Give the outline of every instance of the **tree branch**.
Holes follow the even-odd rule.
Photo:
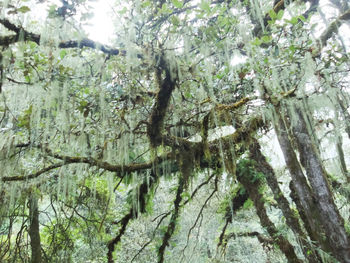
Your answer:
[[[117,236],[108,242],[108,248],[107,256],[108,260],[108,263],[113,263],[113,253],[116,245],[120,242],[121,238],[124,233],[129,222],[133,217],[138,217],[142,213],[146,212],[146,206],[148,201],[148,195],[150,191],[152,191],[153,186],[157,183],[158,174],[152,171],[151,174],[151,181],[145,178],[140,186],[138,191],[139,193],[137,202],[132,202],[132,205],[128,213],[122,218],[120,222],[122,226],[121,227]]]
[[[30,41],[34,42],[39,45],[42,43],[40,43],[41,35],[32,33],[12,23],[6,19],[0,19],[0,23],[6,28],[11,31],[15,33],[15,35],[8,36],[4,36],[0,37],[0,45],[6,47],[14,43],[25,41]],[[121,51],[120,49],[112,48],[87,38],[84,38],[80,40],[72,40],[60,42],[58,45],[59,48],[82,48],[86,47],[101,51],[106,54],[111,55],[119,55],[117,54],[125,55],[125,51]],[[140,55],[136,55],[140,58],[143,57]]]
[[[156,163],[158,164],[169,159],[173,159],[173,153],[168,153],[164,155],[156,157],[155,159],[149,162],[141,163],[135,163],[127,165],[114,165],[107,162],[100,161],[89,157],[75,157],[62,155],[55,153],[48,149],[45,149],[45,151],[48,155],[52,157],[64,161],[49,166],[38,171],[38,172],[27,175],[13,176],[4,177],[0,178],[0,181],[6,182],[15,181],[23,181],[36,178],[45,173],[56,168],[58,168],[68,164],[81,163],[88,164],[111,172],[124,173],[128,173],[150,169],[155,166],[153,165]],[[15,146],[18,147],[24,147],[28,145],[26,144]],[[117,174],[118,177],[122,178],[122,175]]]
[[[61,48],[81,48],[86,47],[94,49],[101,51],[106,54],[111,55],[116,55],[120,54],[124,55],[127,53],[124,51],[122,51],[118,49],[109,47],[100,43],[99,43],[87,38],[84,38],[83,40],[77,41],[72,40],[64,42],[59,43],[58,47]],[[136,55],[140,58],[141,58],[141,55]]]
[[[153,167],[155,163],[159,164],[168,159],[173,159],[173,153],[167,153],[161,156],[156,157],[155,159],[149,162],[139,163],[134,163],[127,165],[117,165],[111,164],[107,162],[98,160],[90,157],[77,157],[61,155],[53,152],[49,149],[45,149],[45,152],[50,156],[54,158],[62,160],[66,163],[85,163],[108,171],[120,173],[129,173],[149,169]],[[117,176],[120,177],[122,176]]]
[[[17,26],[6,19],[0,19],[0,24],[1,24],[6,28],[11,31],[15,33],[15,35],[0,37],[0,45],[6,47],[14,43],[24,41],[31,41],[37,43],[39,46],[40,42],[40,35],[29,32],[20,27]]]
[[[182,195],[186,183],[181,174],[180,176],[177,191],[175,200],[174,201],[174,207],[171,218],[166,231],[163,237],[162,243],[158,250],[158,263],[163,263],[164,261],[164,255],[166,247],[169,245],[170,238],[171,238],[175,230],[176,226],[176,222],[178,219],[180,212],[180,203],[182,199]]]
[[[208,206],[207,205],[209,201],[217,191],[218,190],[217,188],[218,180],[218,176],[216,176],[214,185],[214,189],[211,193],[207,198],[201,207],[199,213],[198,213],[194,223],[189,230],[187,234],[187,239],[186,244],[182,250],[183,255],[185,251],[188,246],[190,237],[191,235],[192,230],[195,228],[198,223],[200,217],[203,213],[204,208]]]
[[[108,250],[107,255],[108,263],[113,263],[113,254],[115,247],[120,241],[121,238],[125,231],[128,224],[132,217],[133,213],[133,208],[131,208],[128,213],[128,214],[125,215],[121,221],[122,226],[121,227],[119,231],[118,235],[108,242]]]
[[[60,162],[55,164],[54,164],[42,169],[35,173],[24,176],[25,175],[15,176],[5,177],[1,177],[0,180],[4,182],[15,181],[23,181],[36,178],[42,174],[54,169],[61,167],[65,165],[65,162]]]
[[[170,98],[172,93],[175,88],[177,76],[174,76],[174,72],[171,72],[170,66],[163,55],[159,59],[159,64],[156,73],[160,90],[159,91],[156,96],[156,101],[153,107],[150,118],[149,124],[147,127],[147,133],[149,137],[150,141],[152,147],[158,147],[162,142],[162,136],[161,136],[164,120],[168,106]],[[163,72],[165,73],[164,79],[160,78]]]
[[[341,15],[334,21],[330,24],[322,34],[320,38],[320,42],[322,47],[326,45],[327,44],[327,40],[331,38],[333,34],[339,33],[338,32],[339,28],[345,21],[350,20],[350,9],[348,9],[345,13]]]

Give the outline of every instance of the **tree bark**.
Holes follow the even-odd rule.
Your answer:
[[[278,206],[281,210],[286,220],[287,225],[289,226],[298,238],[301,244],[302,250],[305,257],[309,262],[316,263],[320,262],[320,258],[307,241],[306,236],[299,222],[297,215],[293,213],[289,205],[288,201],[283,194],[280,188],[274,171],[270,164],[267,161],[265,157],[262,153],[258,141],[254,139],[253,143],[249,146],[250,157],[257,162],[256,168],[264,174],[268,185],[273,192],[274,198],[277,202]]]
[[[350,262],[350,239],[344,228],[344,220],[340,215],[333,198],[327,179],[327,174],[324,168],[321,160],[317,153],[315,146],[309,133],[302,113],[298,107],[294,109],[291,109],[292,113],[299,117],[299,121],[292,124],[292,131],[299,151],[301,163],[305,170],[315,197],[315,202],[320,214],[321,223],[325,231],[326,236],[332,252],[333,256],[341,262]]]
[[[30,237],[31,253],[32,253],[31,258],[31,263],[41,263],[43,262],[42,258],[41,249],[40,235],[39,226],[39,216],[38,203],[38,199],[35,193],[31,193],[28,201],[29,205],[30,220],[29,231],[28,233]]]
[[[275,226],[271,221],[268,216],[264,204],[264,197],[261,191],[261,183],[259,179],[255,178],[249,173],[242,173],[238,171],[237,174],[237,178],[242,185],[244,186],[253,202],[255,207],[262,226],[266,229],[269,234],[273,239],[287,258],[288,262],[295,263],[300,263],[302,262],[295,253],[294,248],[290,243],[283,235],[279,233]]]
[[[349,138],[350,138],[350,115],[348,111],[348,106],[345,102],[346,100],[345,96],[341,91],[337,98],[338,106],[340,107],[341,111],[341,113],[345,121],[344,122],[345,126],[345,130]]]
[[[301,218],[303,219],[305,227],[311,239],[319,244],[323,250],[330,251],[329,247],[323,238],[324,234],[323,228],[321,224],[321,219],[320,214],[315,204],[315,199],[306,179],[295,152],[290,139],[289,136],[287,127],[281,116],[279,111],[276,111],[275,129],[279,143],[283,153],[286,164],[289,170],[297,198],[299,202],[298,210],[300,215],[304,215]]]

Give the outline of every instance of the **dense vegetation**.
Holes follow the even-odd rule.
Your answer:
[[[344,38],[349,30],[350,10],[347,0],[318,1],[224,0],[118,1],[110,2],[110,14],[116,22],[110,45],[98,43],[88,38],[84,31],[93,11],[88,0],[53,1],[49,0],[10,0],[0,3],[0,262],[337,262],[350,263],[350,234],[349,217],[350,185],[348,140],[350,136],[349,39]]]

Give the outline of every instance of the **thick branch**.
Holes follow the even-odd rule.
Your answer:
[[[17,26],[9,21],[5,19],[0,19],[0,23],[9,30],[15,33],[15,35],[6,36],[0,37],[0,45],[5,47],[17,42],[26,41],[31,41],[37,43],[39,46],[41,37],[40,35],[29,32],[22,28]],[[72,40],[61,42],[58,45],[59,48],[82,48],[86,47],[101,51],[106,54],[111,55],[116,55],[120,54],[125,55],[125,52],[115,48],[112,48],[94,41],[86,38],[79,41]],[[138,57],[142,57],[139,54]]]
[[[0,37],[0,45],[5,47],[17,42],[26,41],[31,41],[37,43],[39,46],[40,42],[40,35],[29,32],[20,27],[17,26],[9,21],[5,19],[0,19],[0,23],[6,28],[11,31],[15,33],[15,35],[7,36]]]
[[[163,127],[164,120],[168,106],[170,98],[172,93],[175,88],[176,83],[176,79],[173,72],[171,72],[170,66],[165,59],[163,54],[160,58],[159,66],[156,73],[158,80],[160,89],[156,97],[156,101],[153,107],[147,131],[152,147],[158,147],[162,142],[162,137],[161,135]],[[164,80],[161,76],[164,71],[165,75]]]
[[[59,43],[58,47],[61,48],[81,48],[86,47],[102,51],[104,53],[110,55],[117,55],[120,53],[123,55],[125,55],[125,51],[121,51],[121,50],[109,47],[89,39],[85,38],[79,41],[72,40],[64,42]],[[137,56],[140,57],[140,55]]]
[[[293,247],[290,243],[287,238],[280,234],[278,230],[268,216],[267,211],[264,205],[265,203],[265,198],[262,191],[263,180],[258,178],[256,174],[254,174],[254,168],[247,162],[242,162],[238,165],[237,172],[237,178],[242,185],[244,186],[248,193],[250,198],[254,203],[255,208],[261,224],[266,229],[269,234],[274,240],[281,250],[285,255],[289,262],[298,263],[302,262],[296,255]]]
[[[122,172],[127,173],[149,169],[153,167],[155,163],[160,163],[166,160],[173,158],[173,153],[168,153],[164,155],[156,157],[155,159],[149,162],[139,163],[134,163],[127,165],[117,165],[111,164],[107,162],[98,160],[90,157],[75,157],[62,155],[55,153],[48,149],[45,151],[52,157],[62,160],[66,163],[85,163],[108,171],[120,173]]]
[[[120,242],[121,238],[124,233],[129,222],[132,218],[133,210],[133,208],[131,208],[128,213],[129,214],[126,214],[120,222],[121,222],[121,227],[117,236],[116,236],[111,240],[109,241],[108,246],[108,250],[107,255],[108,263],[113,263],[113,253],[116,245]]]
[[[127,165],[114,165],[107,162],[100,161],[89,157],[79,157],[67,156],[54,153],[50,150],[46,148],[46,153],[52,157],[63,161],[49,166],[38,171],[38,172],[27,175],[12,176],[4,177],[0,178],[0,181],[6,182],[15,181],[23,181],[36,178],[45,173],[49,171],[63,166],[69,164],[79,163],[88,164],[111,172],[124,173],[128,173],[150,169],[154,166],[155,163],[159,164],[165,161],[173,158],[173,153],[168,153],[162,156],[159,156],[153,160],[149,162],[141,163],[135,163]],[[122,175],[116,174],[121,178],[122,178]]]
[[[249,138],[252,133],[257,131],[258,129],[263,127],[265,124],[263,119],[262,116],[258,116],[254,118],[253,118],[244,124],[241,128],[237,129],[234,133],[217,139],[210,142],[209,148],[211,152],[219,151],[218,146],[218,145],[220,141],[225,149],[230,149],[231,147],[230,143],[233,144],[231,143],[237,144],[242,142],[246,139]]]
[[[17,181],[25,181],[27,180],[36,178],[45,173],[51,170],[61,167],[66,164],[63,162],[58,163],[54,164],[42,169],[35,173],[27,175],[13,176],[5,177],[1,177],[0,180],[4,182]]]
[[[162,156],[158,156],[152,161],[141,163],[134,163],[127,165],[117,165],[102,161],[89,157],[80,157],[61,155],[57,153],[53,153],[50,149],[45,149],[45,152],[51,157],[64,161],[46,167],[35,173],[25,176],[20,176],[2,177],[0,180],[4,182],[15,181],[22,181],[35,178],[51,170],[62,166],[66,164],[83,163],[103,169],[108,171],[120,173],[127,173],[149,169],[153,167],[155,163],[159,164],[166,160],[173,159],[176,157],[172,153],[168,153]],[[209,147],[211,153],[219,153],[218,140],[220,140],[224,148],[230,149],[230,144],[234,143],[236,144],[241,142],[246,138],[250,137],[250,134],[260,128],[264,125],[263,119],[260,117],[256,117],[248,122],[241,128],[236,130],[233,134],[211,141]],[[196,156],[203,156],[203,148],[201,147],[201,143],[195,142],[191,142],[185,139],[172,136],[160,136],[161,140],[167,145],[177,148],[186,149],[193,149]]]
[[[9,21],[5,19],[0,19],[0,23],[6,28],[11,31],[16,32],[14,33],[19,34],[21,30],[21,29],[22,28],[18,27]]]
[[[256,99],[256,97],[245,97],[243,98],[237,102],[227,105],[223,104],[219,104],[215,106],[215,110],[222,111],[230,111],[235,110],[243,106],[244,105],[246,105],[246,103],[254,99]]]
[[[286,219],[287,224],[299,238],[302,245],[302,249],[304,253],[304,255],[308,260],[308,262],[319,262],[320,260],[315,252],[307,241],[306,235],[303,231],[301,226],[299,223],[297,215],[293,213],[293,212],[290,208],[288,200],[285,197],[281,189],[280,188],[274,171],[270,164],[268,163],[266,158],[261,151],[259,142],[254,139],[252,144],[249,147],[249,152],[252,159],[256,161],[256,166],[257,170],[262,172],[265,176],[268,185],[272,191],[275,199],[278,205]]]
[[[350,9],[340,16],[334,21],[330,24],[322,34],[320,38],[320,42],[322,47],[326,45],[327,44],[327,40],[331,38],[333,34],[339,33],[338,32],[339,28],[342,24],[344,22],[348,20],[350,20]]]

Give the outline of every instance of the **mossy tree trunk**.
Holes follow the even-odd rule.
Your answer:
[[[300,161],[306,172],[308,180],[312,189],[313,194],[315,197],[315,203],[320,215],[320,223],[323,227],[327,238],[327,242],[331,249],[332,254],[341,262],[350,262],[350,239],[344,228],[344,220],[340,215],[333,198],[327,179],[327,174],[320,158],[317,153],[316,148],[308,131],[306,122],[302,113],[298,107],[292,112],[298,116],[299,121],[291,124],[294,137],[294,140],[298,148],[300,156]]]
[[[321,219],[319,211],[316,206],[314,196],[308,183],[293,147],[288,130],[288,127],[279,112],[276,113],[275,129],[279,143],[283,153],[286,164],[291,176],[293,188],[298,201],[297,206],[305,227],[311,239],[319,244],[324,251],[331,251],[327,243],[324,239],[324,231],[321,223]]]
[[[244,168],[242,170],[242,165],[237,165],[237,178],[242,185],[244,186],[248,193],[250,198],[253,202],[258,216],[261,224],[267,231],[284,254],[288,260],[288,262],[295,263],[301,263],[302,261],[297,256],[294,250],[294,248],[290,243],[277,229],[274,224],[269,218],[266,210],[264,205],[265,201],[264,195],[261,193],[264,191],[263,186],[262,180],[257,173],[252,172],[256,168],[248,166],[251,164],[244,164]]]
[[[39,227],[40,226],[39,221],[38,199],[35,193],[31,193],[29,197],[28,203],[29,207],[30,219],[29,229],[28,233],[30,238],[31,254],[31,263],[41,263],[43,262],[41,250],[40,232]]]
[[[266,181],[270,189],[272,190],[274,197],[286,220],[287,225],[288,225],[299,239],[305,258],[307,258],[309,262],[313,262],[316,263],[321,261],[319,257],[307,241],[307,238],[299,222],[298,216],[291,210],[289,203],[279,186],[276,175],[273,169],[264,156],[260,149],[260,146],[257,140],[254,140],[249,148],[250,156],[256,162],[256,166],[257,170],[261,172],[265,175]]]

